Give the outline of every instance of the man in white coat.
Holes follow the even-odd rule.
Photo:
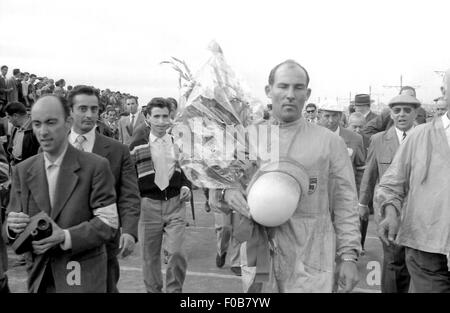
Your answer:
[[[274,121],[279,127],[279,138],[270,144],[279,146],[280,156],[286,156],[301,164],[309,178],[309,189],[304,191],[295,211],[288,221],[267,231],[270,250],[266,255],[270,257],[269,281],[263,287],[263,291],[286,292],[332,292],[336,282],[344,292],[350,292],[358,281],[357,258],[361,250],[358,208],[354,174],[344,141],[327,129],[308,122],[302,116],[303,107],[312,92],[308,87],[309,75],[301,65],[292,60],[288,60],[274,67],[269,76],[269,83],[266,87],[266,94],[272,100]],[[219,198],[230,205],[232,209],[242,214],[243,218],[251,218],[244,194],[241,190],[231,188],[224,190]],[[260,264],[268,264],[255,259],[249,252],[259,250],[250,246],[258,241],[246,241],[247,252],[246,259],[248,266],[256,266],[256,273]],[[253,225],[259,227],[255,222],[246,223],[241,221],[240,225]],[[271,122],[266,122],[269,128]],[[335,269],[335,259],[338,265]]]
[[[400,245],[405,247],[405,259],[407,268],[410,275],[410,291],[419,293],[450,292],[450,192],[450,115],[448,110],[444,115],[434,118],[432,122],[416,126],[414,130],[399,147],[391,164],[381,179],[375,197],[380,206],[380,216],[379,235],[386,245]],[[444,80],[444,97],[450,109],[450,70],[447,70]]]

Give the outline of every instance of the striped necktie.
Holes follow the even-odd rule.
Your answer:
[[[84,151],[83,144],[86,140],[86,137],[82,135],[80,135],[76,138],[75,143],[75,148],[77,148],[79,150]]]

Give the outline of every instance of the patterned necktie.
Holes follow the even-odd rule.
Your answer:
[[[80,135],[76,138],[75,143],[75,148],[77,148],[79,150],[84,151],[83,144],[86,140],[86,137],[82,135]]]
[[[167,161],[166,157],[164,141],[160,138],[156,140],[156,153],[153,153],[152,157],[155,169],[155,184],[163,191],[168,187],[169,183],[169,177]]]
[[[131,134],[133,133],[134,123],[135,115],[133,114],[131,115],[130,130]]]
[[[404,141],[407,135],[405,131],[403,133],[402,141]]]

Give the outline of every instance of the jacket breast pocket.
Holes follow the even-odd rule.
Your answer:
[[[379,168],[379,172],[381,175],[384,174],[391,164],[392,162],[392,158],[390,157],[383,157],[382,159],[381,157],[378,163]]]

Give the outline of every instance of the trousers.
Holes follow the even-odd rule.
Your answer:
[[[216,235],[217,239],[217,251],[218,255],[222,255],[229,250],[231,251],[227,254],[230,256],[230,267],[240,267],[240,244],[232,235],[232,222],[234,214],[231,212],[227,214],[222,212],[214,212],[215,226]]]
[[[415,293],[450,293],[450,274],[446,255],[435,253],[431,253],[407,247],[405,249],[407,267],[411,276],[411,288],[410,292]]]
[[[409,289],[410,279],[410,275],[407,268],[405,260],[405,247],[396,245],[392,245],[388,246],[382,241],[383,253],[383,262],[381,280],[381,293],[407,293]]]
[[[166,273],[166,292],[169,293],[181,292],[185,278],[187,269],[187,264],[186,255],[183,248],[186,224],[185,220],[186,216],[185,207],[181,205],[180,199],[179,195],[167,200],[156,200],[144,197],[141,200],[141,212],[139,224],[139,236],[141,244],[143,260],[143,270],[144,282],[147,292],[152,293],[161,293],[163,288],[163,282],[161,268],[161,250],[163,233],[165,233],[165,248],[169,255]]]

